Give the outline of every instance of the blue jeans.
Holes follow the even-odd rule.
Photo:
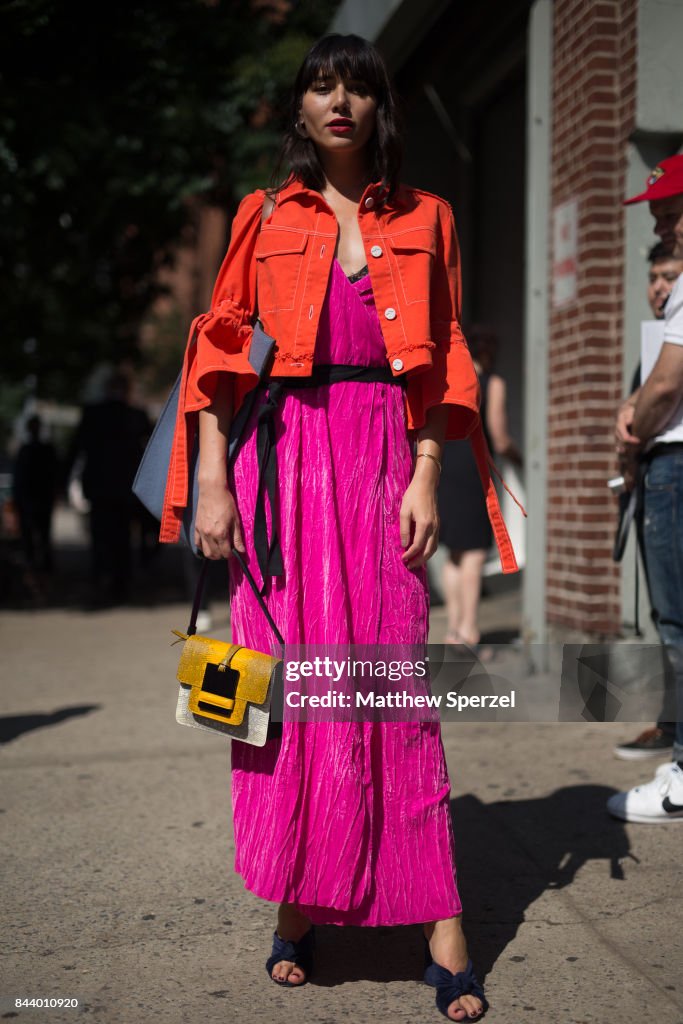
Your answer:
[[[644,475],[642,533],[648,582],[654,621],[661,641],[664,646],[676,699],[677,717],[673,755],[673,760],[683,760],[683,449],[678,448],[670,453],[658,454],[652,459]]]

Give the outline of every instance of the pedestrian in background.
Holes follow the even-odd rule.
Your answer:
[[[54,444],[41,438],[42,422],[38,415],[32,415],[26,423],[27,439],[21,446],[17,454],[13,471],[13,497],[18,517],[25,563],[30,572],[45,575],[53,570],[53,552],[51,535],[53,511],[58,487],[58,461]]]
[[[647,257],[649,265],[647,289],[647,299],[654,319],[664,319],[664,308],[676,280],[683,272],[683,259],[676,259],[661,242],[657,242],[650,250]],[[624,760],[637,760],[660,756],[670,755],[674,741],[675,723],[666,720],[663,712],[655,725],[644,730],[633,740],[618,744],[614,749],[615,757]],[[618,457],[620,472],[624,478],[625,488],[630,492],[637,486],[639,490],[636,515],[638,546],[645,566],[645,554],[642,533],[642,483],[640,471],[641,451],[627,446]],[[632,378],[630,395],[619,410],[615,430],[617,435],[631,422],[641,385],[640,361]]]
[[[653,369],[618,424],[616,436],[618,455],[641,452],[646,465],[643,484],[643,518],[642,533],[649,593],[655,621],[674,684],[677,712],[677,720],[671,762],[660,767],[651,782],[611,797],[607,805],[611,814],[624,820],[649,823],[683,821],[683,277],[682,273],[677,279],[666,304],[663,343]],[[647,201],[655,221],[655,232],[668,252],[676,259],[683,259],[683,154],[663,160],[650,175],[644,192],[628,200],[627,204]]]
[[[478,616],[483,569],[492,541],[492,533],[477,465],[469,442],[454,441],[444,444],[443,464],[438,494],[440,526],[440,541],[448,547],[449,554],[442,571],[442,589],[447,611],[446,643],[461,644],[476,648],[480,639]],[[475,324],[468,332],[468,342],[480,385],[482,426],[489,450],[497,457],[508,458],[518,466],[522,465],[522,458],[518,448],[508,431],[507,416],[506,381],[494,371],[499,343],[498,338],[491,328]]]
[[[79,455],[83,457],[82,486],[84,495],[90,504],[91,579],[94,603],[119,603],[129,598],[132,567],[131,548],[131,527],[138,503],[131,490],[135,475],[151,431],[151,425],[146,412],[129,404],[130,382],[124,372],[112,371],[106,381],[104,398],[100,401],[85,406],[71,445],[67,465],[67,478]]]

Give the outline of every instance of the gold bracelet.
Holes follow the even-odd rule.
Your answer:
[[[437,465],[440,472],[442,469],[442,465],[438,458],[430,453],[426,452],[418,452],[416,457],[426,457],[432,459]]]

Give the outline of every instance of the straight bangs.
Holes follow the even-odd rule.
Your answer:
[[[386,70],[375,48],[357,36],[330,35],[319,41],[309,52],[300,69],[295,86],[295,91],[299,98],[319,79],[329,77],[363,82],[378,102],[385,100],[388,86]]]

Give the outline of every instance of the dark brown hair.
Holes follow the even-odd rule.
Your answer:
[[[673,256],[670,248],[666,246],[663,242],[659,241],[653,245],[649,252],[648,251],[647,259],[650,264],[660,261],[676,260],[678,257]]]

